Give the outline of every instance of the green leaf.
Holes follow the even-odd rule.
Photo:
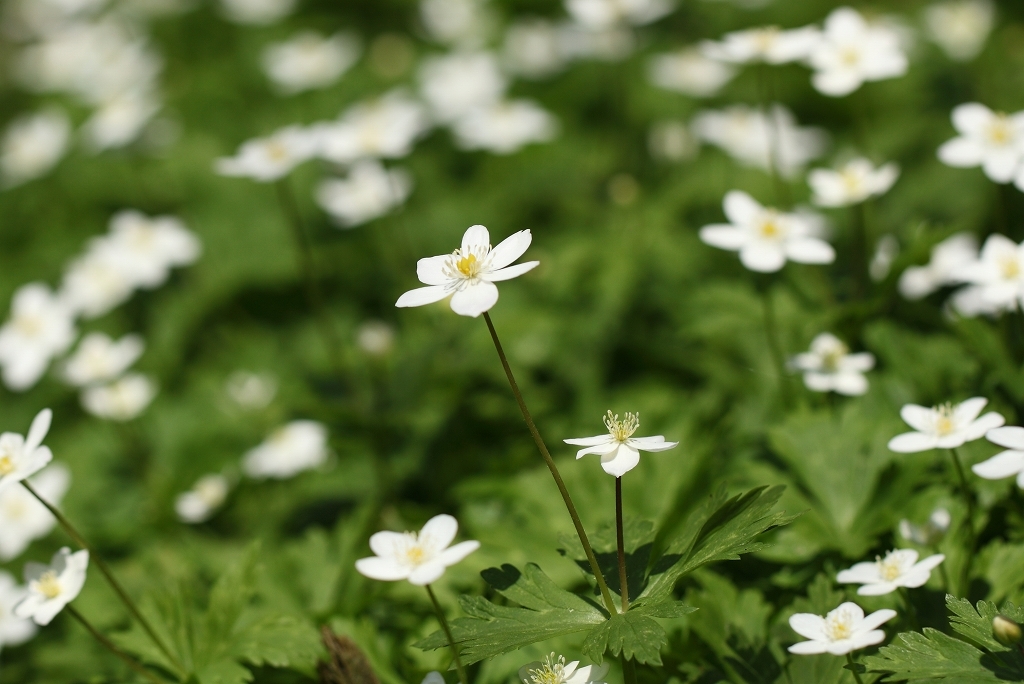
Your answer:
[[[925,628],[922,634],[913,632],[903,633],[898,636],[899,644],[894,643],[881,649],[878,655],[866,657],[863,662],[871,671],[889,673],[894,680],[921,681],[941,680],[947,684],[978,684],[1019,678],[1004,668],[999,667],[995,659],[971,645],[931,628]]]
[[[1024,622],[1024,611],[1009,602],[1005,603],[1000,611],[995,604],[985,601],[979,601],[975,608],[968,600],[947,595],[946,600],[946,606],[953,614],[950,619],[951,626],[954,631],[987,650],[994,653],[1001,652],[1010,652],[1010,649],[998,643],[994,638],[992,632],[992,622],[995,615],[1002,614],[1018,622]]]
[[[664,629],[650,616],[639,610],[631,610],[624,613],[615,615],[592,631],[583,644],[582,652],[596,662],[601,662],[606,651],[610,651],[613,656],[622,655],[627,658],[631,658],[642,664],[661,665],[660,649],[668,643],[668,638]]]

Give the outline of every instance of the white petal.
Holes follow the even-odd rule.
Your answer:
[[[965,103],[954,108],[951,117],[954,128],[962,134],[977,136],[983,135],[990,124],[995,118],[994,111],[979,103]]]
[[[498,289],[494,284],[487,281],[479,280],[457,292],[453,295],[450,304],[453,311],[459,315],[477,317],[492,308],[498,299]]]
[[[615,450],[602,456],[601,461],[602,468],[609,474],[616,477],[620,477],[637,466],[640,459],[639,452],[625,444],[620,444]]]
[[[412,585],[422,586],[430,584],[438,580],[444,573],[446,569],[445,564],[438,559],[434,559],[415,568],[409,576],[408,580]]]
[[[967,138],[955,138],[943,144],[938,150],[937,154],[940,161],[949,166],[959,168],[969,168],[981,165],[985,157],[984,150],[975,142]]]
[[[900,412],[900,416],[909,426],[915,430],[923,432],[929,432],[933,431],[935,425],[936,415],[934,409],[912,404],[908,404],[903,406]]]
[[[957,425],[965,426],[978,417],[985,406],[989,401],[982,397],[975,397],[964,401],[957,405],[954,411],[952,418]]]
[[[363,575],[372,579],[383,581],[394,581],[405,579],[409,576],[409,569],[390,559],[377,557],[370,557],[357,560],[355,566],[358,572]]]
[[[523,255],[530,245],[532,241],[532,235],[530,230],[522,230],[508,237],[496,246],[492,251],[490,265],[493,270],[501,269],[513,263]]]
[[[664,436],[657,436],[638,438],[630,438],[627,443],[633,448],[650,452],[659,452],[672,449],[678,446],[679,442],[666,442]]]
[[[985,479],[994,480],[1013,476],[1024,472],[1024,451],[1009,450],[1000,453],[983,462],[973,465],[970,469],[977,475]]]
[[[48,625],[53,619],[68,604],[62,597],[58,597],[60,598],[47,600],[39,605],[34,612],[32,618],[37,625],[44,626]]]
[[[740,251],[740,259],[744,266],[753,271],[769,273],[779,271],[785,265],[785,255],[781,246],[772,243],[756,242],[746,244]]]
[[[700,239],[706,244],[722,249],[733,251],[737,251],[749,240],[746,231],[729,224],[715,224],[702,227],[699,232]]]
[[[864,352],[846,355],[842,360],[841,365],[842,370],[847,371],[856,371],[861,373],[872,370],[875,364],[875,358],[872,353]]]
[[[451,257],[447,254],[438,256],[420,259],[417,263],[417,277],[423,284],[436,286],[445,284],[449,279],[444,275],[443,270],[445,265]]]
[[[565,439],[564,443],[576,446],[594,446],[611,443],[613,439],[609,433],[592,437]],[[1024,428],[1019,428],[1023,430]]]
[[[481,225],[474,225],[467,229],[463,237],[461,248],[464,253],[470,252],[472,247],[487,246],[490,244],[489,234],[486,228]]]
[[[411,290],[403,294],[397,301],[395,306],[400,308],[421,306],[434,303],[440,301],[448,296],[449,292],[443,286],[429,286]]]
[[[480,548],[480,542],[476,541],[465,541],[444,550],[436,559],[446,566],[450,566],[459,562],[475,551]]]
[[[404,548],[407,539],[406,535],[398,532],[388,531],[381,531],[371,535],[369,542],[370,549],[378,556],[385,558],[393,558],[398,553],[398,549]]]
[[[817,72],[812,75],[812,84],[820,93],[834,97],[841,97],[849,94],[856,90],[862,85],[863,81],[859,73],[849,70],[831,70]]]
[[[790,653],[803,655],[822,654],[826,652],[826,646],[824,641],[806,641],[791,645],[788,649]]]
[[[934,435],[918,432],[909,432],[897,436],[891,439],[888,444],[888,448],[894,452],[903,453],[912,453],[924,451],[936,448],[938,440]]]
[[[578,450],[576,457],[578,459],[586,455],[594,454],[604,456],[615,452],[619,448],[619,443],[613,439],[606,442]]]
[[[994,412],[990,412],[975,420],[966,430],[966,439],[969,441],[979,439],[991,430],[1000,427],[1005,423],[1005,419],[1001,414]]]
[[[857,625],[856,629],[861,630],[873,630],[893,618],[897,615],[896,611],[891,609],[883,609],[874,612],[867,616]]]
[[[42,442],[49,430],[52,418],[52,412],[49,408],[41,410],[34,419],[29,430],[24,447],[25,453],[29,453],[35,450]]]
[[[826,392],[834,390],[834,375],[829,373],[808,372],[803,375],[804,384],[809,390],[817,392]]]
[[[986,439],[1000,446],[1019,451],[1024,451],[1024,427],[1010,426],[1012,427],[1001,427],[990,430],[986,435]]]
[[[874,583],[880,581],[879,568],[877,562],[862,562],[856,564],[850,568],[839,572],[836,579],[837,583],[855,583],[859,584]]]
[[[835,375],[834,386],[836,392],[848,396],[860,396],[866,393],[869,387],[867,379],[862,374],[855,372],[842,372]]]
[[[427,521],[419,534],[419,541],[425,548],[435,553],[439,553],[450,545],[458,532],[458,523],[452,515],[442,514],[434,517]]]
[[[509,280],[519,276],[531,270],[539,265],[539,261],[531,261],[494,271],[487,272],[480,275],[482,279],[493,282]]]
[[[723,209],[726,216],[731,223],[740,226],[748,225],[754,222],[758,215],[765,209],[747,193],[738,190],[734,190],[727,193],[723,201]]]
[[[821,240],[813,238],[807,238],[789,241],[785,244],[785,252],[789,259],[798,263],[813,264],[823,264],[832,263],[835,258],[835,252],[832,246]]]
[[[825,620],[820,616],[808,613],[796,613],[789,618],[789,624],[794,631],[801,636],[814,640],[821,640],[825,638]]]
[[[861,587],[857,591],[858,595],[871,596],[887,595],[897,589],[897,585],[893,582],[879,582],[877,583],[867,584]]]

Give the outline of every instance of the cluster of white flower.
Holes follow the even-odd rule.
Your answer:
[[[938,155],[941,161],[950,166],[964,168],[981,167],[988,178],[998,183],[1014,182],[1018,188],[1024,191],[1024,112],[1009,114],[995,112],[980,103],[968,103],[955,108],[952,113],[952,123],[959,136],[949,141],[939,148]]]

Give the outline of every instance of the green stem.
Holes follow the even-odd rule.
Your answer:
[[[911,601],[909,592],[906,587],[899,587],[899,592],[906,612],[910,620],[913,631],[921,631],[916,608]]]
[[[780,392],[784,404],[788,402],[787,379],[785,360],[781,345],[779,341],[777,325],[773,301],[769,290],[766,286],[762,292],[763,316],[766,336],[769,348],[778,376]]]
[[[945,566],[944,562],[939,565],[940,576],[943,586],[944,593],[950,593],[951,589],[949,578]]]
[[[854,297],[858,300],[863,300],[867,292],[868,272],[868,243],[867,224],[865,202],[860,202],[850,206],[851,224],[851,259],[854,272]]]
[[[626,658],[624,654],[622,657],[622,664],[624,684],[636,684],[637,682],[635,663],[632,659]]]
[[[857,672],[857,667],[851,654],[847,652],[846,658],[849,665],[849,669],[853,675],[854,678],[857,684],[864,684],[862,679],[858,671]]]
[[[162,680],[136,660],[120,649],[116,646],[87,621],[73,606],[67,605],[65,608],[97,641],[125,663],[129,667],[138,674],[142,676],[155,684],[165,684]]]
[[[778,128],[773,108],[774,92],[774,85],[770,65],[762,64],[758,71],[758,83],[767,136],[767,156],[768,170],[774,187],[776,198],[776,204],[789,204],[790,199],[788,190],[779,173],[777,161],[779,157]]]
[[[61,512],[42,497],[27,481],[23,480],[21,483],[29,493],[39,501],[57,520],[60,525],[76,544],[88,551],[90,560],[100,571],[119,598],[155,645],[167,659],[171,663],[181,671],[186,671],[181,662],[174,656],[157,635],[150,623],[144,618],[134,602],[128,595],[111,571],[103,559],[94,550]]]
[[[623,508],[622,503],[622,477],[616,477],[616,517],[617,539],[618,564],[622,613],[627,612],[629,607],[629,595],[624,542]]]
[[[435,610],[436,615],[448,641],[461,684],[468,684],[468,679],[449,625],[442,609],[429,583],[425,587]]]
[[[974,529],[975,513],[975,505],[960,457],[956,449],[952,447],[949,451],[960,482],[961,492],[967,506],[967,518],[965,522],[967,534],[967,552],[966,557],[962,565],[959,589],[966,598],[969,589],[970,573],[976,542],[976,537]]]
[[[528,428],[540,453],[551,473],[565,504],[585,552],[606,607],[610,614],[617,614],[615,604],[575,506],[553,459],[531,416],[516,382],[489,314],[485,311],[483,315],[495,347],[515,398]]]

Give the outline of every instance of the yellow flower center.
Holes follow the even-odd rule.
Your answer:
[[[995,119],[988,125],[987,134],[990,142],[996,145],[1003,146],[1007,145],[1012,142],[1013,136],[1013,131],[1008,116],[1003,113],[997,113]]]
[[[880,576],[885,580],[890,582],[899,578],[903,573],[903,569],[898,557],[890,553],[885,559],[877,559]]]
[[[778,239],[783,236],[784,228],[780,223],[776,214],[774,211],[770,211],[768,216],[762,220],[758,227],[758,231],[763,238],[771,240]]]
[[[1007,279],[1015,279],[1021,276],[1021,269],[1019,261],[1014,256],[1000,260],[1000,268],[1004,278]]]
[[[492,248],[488,245],[484,247],[478,246],[466,250],[456,249],[448,259],[443,268],[443,272],[449,279],[470,280],[478,277],[484,271],[487,260],[487,256]]]
[[[626,442],[639,427],[639,414],[628,412],[624,414],[624,418],[620,420],[617,414],[613,415],[609,409],[603,420],[611,436],[618,442]]]
[[[60,583],[56,572],[52,570],[48,570],[37,580],[33,581],[33,589],[40,593],[48,599],[53,599],[60,595],[61,591]]]
[[[288,150],[286,146],[277,141],[270,141],[267,145],[266,150],[268,157],[273,161],[278,161],[276,162],[284,161],[288,156]]]
[[[835,616],[829,618],[826,622],[825,633],[833,641],[837,641],[849,638],[852,634],[852,630],[845,616]]]
[[[564,684],[565,680],[565,660],[564,656],[558,656],[557,659],[555,653],[551,653],[545,660],[541,668],[528,670],[532,684]]]
[[[845,345],[829,350],[822,355],[822,365],[824,370],[834,372],[838,370],[840,362],[846,355],[848,351]]]
[[[15,466],[13,460],[10,456],[4,456],[0,457],[0,476],[10,475],[15,469]]]
[[[475,276],[479,269],[479,263],[475,255],[469,254],[468,256],[461,258],[456,261],[456,266],[459,272],[468,277],[472,277]]]
[[[861,60],[861,51],[854,47],[846,47],[840,54],[840,60],[842,64],[848,67],[852,67],[858,64]]]
[[[762,53],[766,53],[774,46],[778,39],[780,32],[779,26],[771,26],[754,31],[753,40],[757,50]]]
[[[43,322],[40,316],[24,315],[15,317],[13,323],[16,328],[26,336],[36,336],[43,330]]]

